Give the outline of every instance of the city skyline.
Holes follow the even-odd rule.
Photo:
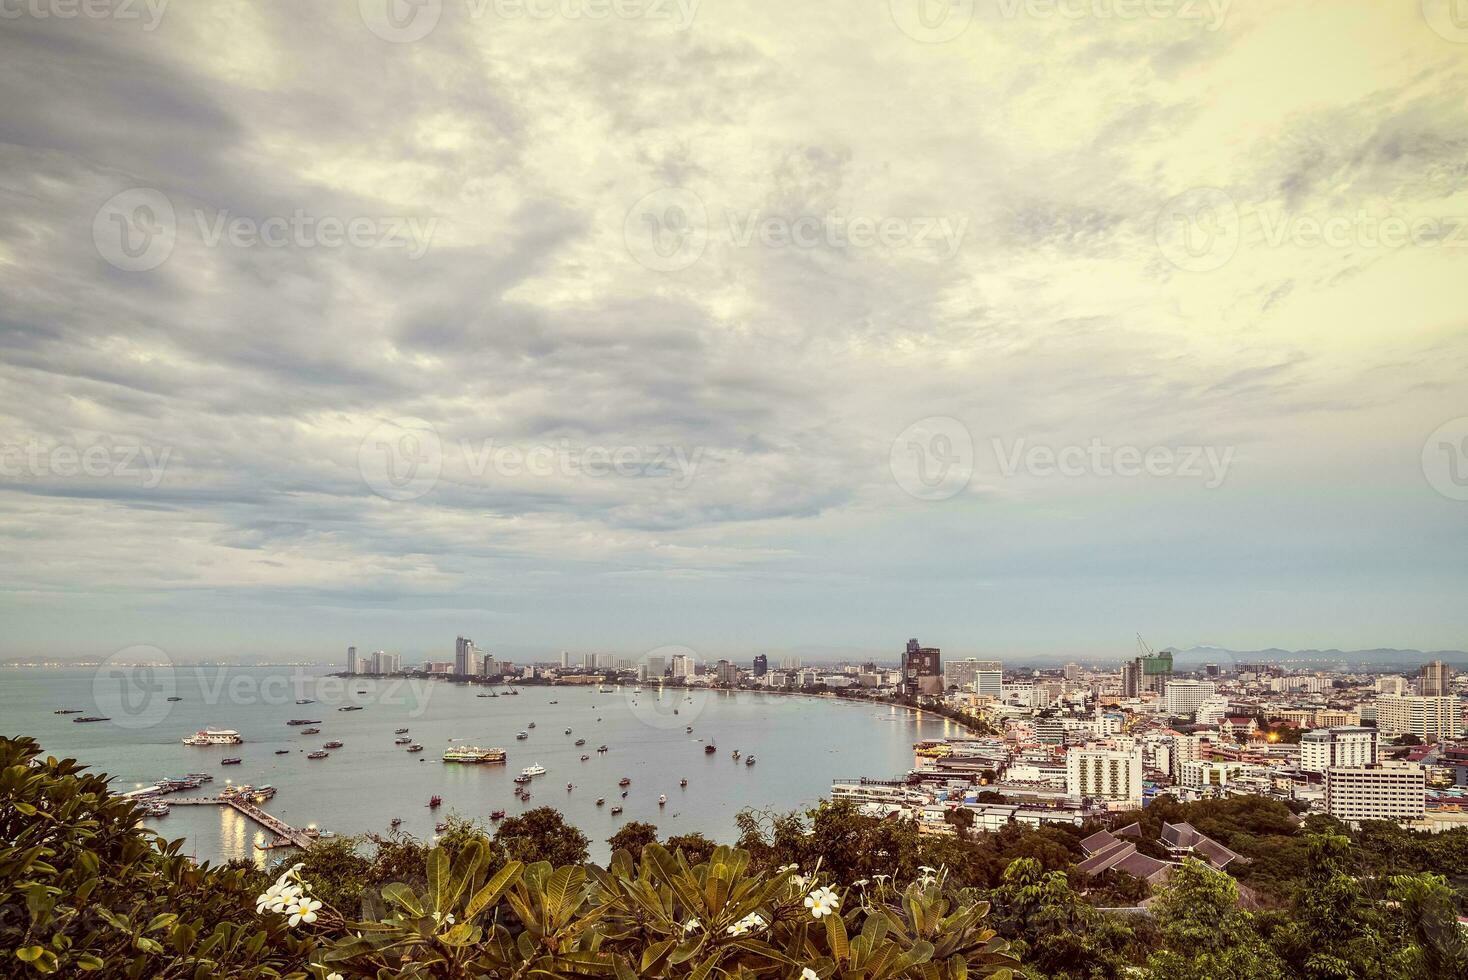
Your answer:
[[[0,120],[0,297],[7,354],[0,369],[0,658],[102,656],[143,643],[180,657],[333,656],[346,636],[418,656],[432,637],[464,632],[506,649],[876,650],[917,632],[962,657],[1124,656],[1133,632],[1182,647],[1460,650],[1468,645],[1463,532],[1468,505],[1468,336],[1460,301],[1468,45],[1441,3],[1163,4],[1132,16],[1109,4],[957,3],[934,22],[907,0],[838,9],[690,2],[595,19],[508,13],[501,4],[91,4],[84,16],[46,16],[47,2],[14,9],[0,32],[0,77],[10,95]]]

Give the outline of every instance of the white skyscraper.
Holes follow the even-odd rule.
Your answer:
[[[1143,764],[1140,750],[1124,751],[1115,749],[1092,747],[1073,747],[1066,754],[1067,771],[1066,790],[1068,796],[1093,798],[1140,808],[1142,799],[1142,776]]]
[[[350,646],[347,648],[346,665],[346,674],[356,674],[358,670],[356,646]]]
[[[1216,692],[1216,683],[1209,681],[1185,680],[1176,680],[1166,682],[1165,706],[1168,714],[1191,717],[1196,714],[1201,704],[1215,696]]]
[[[460,636],[456,640],[454,667],[453,673],[460,676],[468,676],[477,672],[478,662],[478,650],[471,638]]]
[[[1307,732],[1301,738],[1300,768],[1305,771],[1322,773],[1333,767],[1364,767],[1374,765],[1378,760],[1378,733],[1376,729],[1363,727],[1338,727]]]

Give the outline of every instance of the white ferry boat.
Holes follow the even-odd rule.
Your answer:
[[[186,737],[181,740],[183,744],[194,746],[225,745],[241,744],[243,740],[236,730],[223,730],[207,729],[198,731],[192,736]]]
[[[533,764],[521,770],[521,775],[528,776],[536,776],[546,774],[547,770],[542,766],[538,764]]]
[[[506,752],[501,748],[482,748],[475,746],[456,746],[445,752],[442,757],[442,762],[449,763],[478,764],[483,763],[503,763],[506,759]]]

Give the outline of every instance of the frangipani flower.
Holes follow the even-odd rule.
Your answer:
[[[840,904],[839,896],[829,887],[820,887],[811,892],[804,900],[805,906],[810,909],[814,918],[818,919],[837,910]]]
[[[685,933],[690,933],[702,927],[700,923],[696,918],[689,918],[683,925],[683,929]]]
[[[810,968],[807,967],[802,969],[800,980],[819,980],[819,974]]]
[[[317,920],[316,910],[320,908],[322,903],[304,896],[298,896],[285,910],[289,915],[289,925],[295,926],[302,922],[311,923]]]
[[[727,928],[726,932],[732,936],[742,936],[752,930],[765,928],[768,923],[757,913],[751,913]]]
[[[343,975],[338,972],[334,972],[327,974],[325,980],[344,980]]]

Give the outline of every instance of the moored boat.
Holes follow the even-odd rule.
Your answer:
[[[533,764],[521,770],[521,775],[526,776],[531,776],[544,775],[547,771],[544,766],[537,764]]]
[[[321,759],[326,758],[330,755],[328,752],[321,750],[316,750],[307,755],[307,759]]]
[[[221,765],[236,765],[241,763],[243,759],[236,757],[221,759]]]
[[[343,746],[342,742],[338,740],[332,740],[324,743],[323,748],[330,749],[339,748]]]
[[[441,758],[444,763],[480,764],[485,763],[503,763],[506,759],[506,753],[504,749],[495,747],[487,748],[481,748],[477,746],[456,746],[446,751]]]

